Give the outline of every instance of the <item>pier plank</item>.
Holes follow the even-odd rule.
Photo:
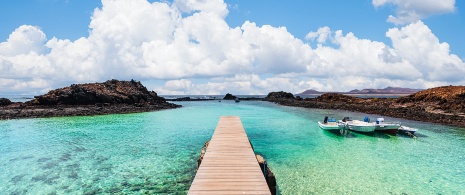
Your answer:
[[[220,119],[207,149],[202,162],[198,170],[188,193],[193,195],[202,194],[271,194],[261,170],[258,164],[254,153],[239,117],[233,116],[223,116]]]

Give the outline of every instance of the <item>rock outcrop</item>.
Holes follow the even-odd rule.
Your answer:
[[[319,101],[327,101],[331,102],[331,101],[335,102],[339,101],[352,102],[352,101],[360,99],[361,98],[358,98],[350,96],[337,93],[326,93],[319,96],[316,99]]]
[[[415,93],[411,95],[400,98],[397,102],[401,104],[409,105],[410,106],[414,104],[417,106],[421,106],[426,108],[430,110],[444,111],[450,113],[465,113],[465,86],[443,86],[429,89]]]
[[[465,87],[463,86],[442,86],[444,87],[440,87],[432,88],[415,93],[408,96],[403,97],[399,98],[398,102],[402,103],[413,102],[441,102],[454,101],[465,102]]]
[[[91,105],[108,103],[111,104],[151,104],[164,103],[165,99],[156,95],[158,94],[153,91],[148,91],[147,88],[140,83],[133,80],[127,81],[110,80],[103,83],[78,84],[74,84],[68,87],[53,90],[46,94],[45,95],[35,96],[35,99],[27,102],[28,104],[41,105]]]
[[[0,98],[0,106],[6,106],[12,104],[12,103],[9,99],[5,98]]]
[[[224,96],[223,100],[235,100],[237,97],[229,93],[228,93]]]
[[[159,97],[154,91],[149,91],[139,82],[133,80],[127,81],[110,80],[103,83],[74,84],[68,87],[53,90],[46,94],[37,96],[33,100],[23,103],[14,103],[7,106],[0,107],[0,116],[7,119],[18,118],[54,117],[61,116],[80,116],[125,113],[145,112],[164,109],[176,108],[180,106],[166,101],[163,97]]]
[[[265,96],[265,101],[273,101],[287,99],[294,99],[294,95],[291,93],[281,91],[279,92],[270,92],[267,96],[266,98]]]

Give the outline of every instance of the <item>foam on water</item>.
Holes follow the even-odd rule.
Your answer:
[[[403,124],[419,128],[419,139],[402,136],[393,136],[382,134],[361,134],[353,133],[343,136],[326,132],[318,128],[317,121],[330,114],[337,118],[348,116],[361,119],[366,115],[350,112],[284,107],[266,102],[255,102],[212,101],[208,102],[178,102],[185,106],[179,109],[133,114],[79,117],[69,117],[0,121],[0,192],[7,194],[41,194],[56,193],[61,194],[140,193],[186,193],[195,175],[199,152],[204,142],[210,139],[221,115],[235,115],[240,116],[246,131],[257,153],[264,155],[277,178],[278,188],[282,194],[441,194],[464,194],[465,178],[465,130],[456,128],[402,120]],[[386,121],[393,119],[386,117]]]

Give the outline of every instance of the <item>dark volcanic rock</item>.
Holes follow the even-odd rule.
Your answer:
[[[0,106],[6,106],[12,104],[12,103],[9,99],[5,98],[0,98]]]
[[[359,98],[358,98],[341,94],[337,93],[325,93],[318,97],[317,96],[317,100],[322,101],[341,101],[352,102],[350,101],[361,99]]]
[[[400,103],[415,102],[443,102],[452,101],[456,100],[461,101],[465,100],[465,87],[463,86],[444,86],[442,87],[438,87],[425,90],[400,98],[399,98],[398,102]]]
[[[189,101],[192,99],[189,97],[179,97],[181,98],[176,98],[175,101]]]
[[[438,87],[429,89],[415,93],[411,95],[400,98],[397,102],[403,104],[415,104],[416,106],[420,106],[427,107],[434,110],[442,110],[451,113],[455,113],[459,112],[464,113],[465,111],[465,86],[444,86],[442,87]]]
[[[228,93],[224,96],[223,100],[235,100],[237,97],[229,93]]]
[[[294,99],[294,95],[291,93],[281,91],[279,92],[271,92],[265,97],[265,101],[269,101],[276,102],[285,99]]]
[[[181,106],[167,102],[164,98],[160,97],[153,91],[149,91],[139,82],[133,80],[127,81],[110,80],[103,83],[75,84],[64,88],[53,90],[44,95],[36,96],[35,99],[24,103],[14,103],[0,108],[0,119],[26,118],[47,117],[70,116],[80,116],[127,113],[146,112],[164,109],[176,108]]]
[[[141,83],[133,80],[127,81],[110,80],[103,83],[78,84],[74,84],[68,87],[53,90],[46,94],[39,96],[35,96],[35,99],[27,102],[28,104],[41,105],[90,105],[107,103],[114,104],[151,104],[164,103],[165,99],[161,97],[157,96],[156,92],[147,90]]]

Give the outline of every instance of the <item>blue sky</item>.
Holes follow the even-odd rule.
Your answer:
[[[450,72],[463,73],[465,57],[465,17],[463,13],[464,1],[446,0],[441,2],[412,0],[400,2],[396,0],[317,0],[313,1],[217,0],[207,2],[191,0],[163,1],[129,0],[105,1],[51,0],[20,0],[2,2],[0,9],[0,66],[1,74],[0,93],[43,93],[50,89],[78,82],[98,82],[110,79],[137,79],[162,94],[218,94],[229,92],[240,94],[262,94],[275,90],[287,90],[294,93],[307,89],[348,91],[357,88],[380,88],[390,86],[424,88],[450,84],[463,85],[465,80]],[[349,67],[369,69],[370,74],[351,71]],[[8,40],[12,34],[29,41]],[[223,35],[232,39],[236,36],[238,41],[214,38]],[[378,53],[351,53],[353,49],[366,52],[372,50]],[[416,47],[425,47],[417,53],[407,51]],[[146,19],[147,28],[138,22]],[[182,42],[184,35],[191,42]],[[179,13],[178,19],[168,18]],[[383,73],[386,68],[395,73]],[[178,32],[179,37],[168,37]],[[425,63],[425,56],[432,59]],[[259,39],[268,35],[270,39]],[[63,76],[63,71],[71,74]],[[409,13],[403,18],[402,13]],[[190,56],[179,60],[184,55]],[[98,55],[89,51],[97,51]]]
[[[307,33],[323,26],[328,26],[333,29],[338,29],[348,32],[352,32],[361,38],[382,41],[389,45],[390,41],[385,35],[386,30],[397,25],[386,22],[386,18],[394,13],[394,6],[386,6],[375,9],[370,0],[335,0],[331,1],[325,0],[315,0],[309,1],[303,0],[293,1],[293,4],[286,1],[271,1],[274,3],[269,3],[265,0],[251,1],[236,0],[227,2],[233,5],[238,5],[238,9],[231,9],[231,14],[225,19],[233,26],[240,25],[246,20],[254,21],[259,25],[269,24],[275,26],[286,26],[289,31],[298,38],[304,38]],[[424,19],[423,22],[428,25],[435,35],[443,42],[448,42],[451,46],[452,52],[458,54],[462,59],[465,58],[465,29],[464,1],[456,1],[457,11],[454,13],[437,15]]]
[[[385,33],[387,29],[396,25],[385,21],[388,16],[393,13],[394,6],[387,6],[375,9],[370,0],[355,0],[351,1],[343,0],[315,0],[311,1],[305,0],[299,0],[291,2],[280,0],[252,0],[226,0],[230,13],[225,19],[231,27],[240,26],[247,20],[252,21],[260,25],[285,26],[294,36],[303,39],[307,33],[323,26],[327,26],[347,32],[354,32],[359,38],[382,41],[390,45],[390,40],[386,38]],[[11,32],[18,27],[25,24],[41,27],[49,38],[54,36],[58,38],[74,40],[84,36],[88,36],[88,28],[94,9],[102,6],[101,0],[90,0],[86,1],[74,0],[18,0],[2,2],[0,9],[0,41],[5,41]],[[443,42],[448,42],[451,46],[451,50],[463,59],[465,54],[465,18],[462,8],[465,6],[463,1],[456,1],[457,10],[453,13],[437,15],[423,20],[432,30],[435,35]]]

